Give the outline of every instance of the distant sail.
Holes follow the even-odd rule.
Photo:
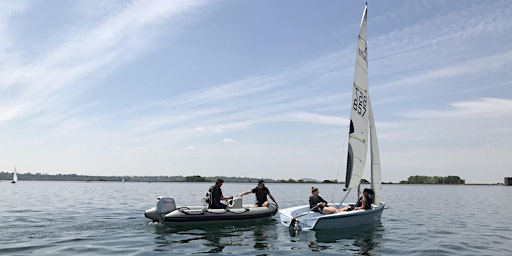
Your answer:
[[[13,178],[11,183],[16,183],[18,180],[17,174],[16,167],[14,167]]]

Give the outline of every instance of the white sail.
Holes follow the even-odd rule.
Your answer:
[[[18,181],[17,173],[16,168],[15,166],[14,168],[13,177],[12,182],[14,183]]]
[[[357,187],[360,183],[365,164],[367,154],[368,140],[369,109],[368,86],[368,71],[366,34],[367,20],[367,7],[365,7],[362,18],[358,38],[358,47],[356,57],[356,61],[353,88],[353,94],[351,104],[351,109],[347,163],[346,182],[345,186],[348,190]]]
[[[375,123],[373,109],[369,100],[369,112],[370,128],[369,126],[370,132],[370,144],[371,166],[371,186],[374,191],[374,204],[378,206],[381,201],[381,168],[379,151],[378,144],[376,128]]]

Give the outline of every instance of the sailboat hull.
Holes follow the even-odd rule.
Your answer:
[[[358,210],[325,215],[317,212],[309,212],[309,205],[290,208],[279,211],[281,223],[286,226],[289,226],[295,216],[301,216],[296,219],[295,225],[301,230],[308,230],[340,229],[366,225],[373,225],[379,223],[385,206],[382,202],[379,206],[375,206],[371,209],[365,210]],[[333,207],[339,207],[339,204],[334,204]],[[347,204],[343,204],[341,207],[345,206]]]

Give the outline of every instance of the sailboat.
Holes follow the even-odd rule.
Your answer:
[[[17,174],[16,167],[14,167],[13,176],[11,183],[16,183],[18,180]]]
[[[367,4],[364,9],[360,25],[360,29],[358,37],[358,45],[356,57],[352,99],[350,103],[351,107],[350,123],[347,156],[346,178],[343,198],[340,203],[328,204],[339,209],[353,204],[343,203],[352,190],[358,190],[364,169],[367,156],[368,147],[370,148],[371,174],[371,187],[374,192],[373,202],[370,209],[364,210],[341,211],[331,214],[324,214],[315,211],[308,205],[298,206],[279,210],[280,220],[283,225],[297,229],[306,230],[314,229],[315,230],[348,228],[363,225],[379,223],[384,209],[385,203],[381,201],[381,176],[380,159],[377,141],[377,135],[375,127],[375,122],[369,94],[367,47]]]

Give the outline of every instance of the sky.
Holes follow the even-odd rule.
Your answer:
[[[283,179],[344,179],[344,173],[357,39],[364,1],[251,0],[247,1],[109,1],[91,0],[55,1],[13,1],[0,1],[0,170],[37,173],[100,175],[177,175],[226,176]],[[457,175],[469,183],[497,183],[512,175],[512,5],[509,0],[448,1],[393,0],[389,1],[368,1],[368,52],[370,91],[379,140],[383,182],[398,182],[414,175],[441,176]]]

